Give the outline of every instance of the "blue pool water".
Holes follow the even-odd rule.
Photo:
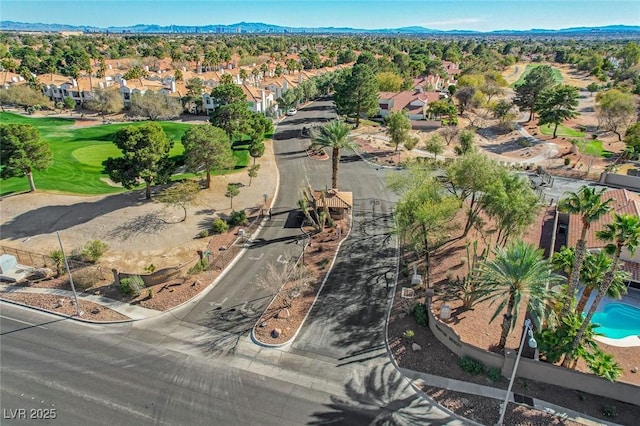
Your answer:
[[[608,338],[619,339],[631,336],[636,336],[640,335],[640,309],[634,307],[623,303],[610,303],[605,306],[603,310],[594,314],[592,318],[591,323],[600,325],[593,330],[601,333]]]

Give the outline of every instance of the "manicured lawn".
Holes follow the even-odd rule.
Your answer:
[[[556,133],[558,137],[586,137],[585,133],[560,124]],[[544,125],[540,127],[541,134],[542,133],[549,136],[553,135],[553,130],[555,126],[553,125]]]
[[[47,170],[33,173],[36,186],[39,190],[91,195],[123,192],[123,188],[111,187],[100,179],[108,177],[101,163],[109,157],[118,157],[121,151],[112,143],[113,134],[119,129],[131,125],[139,125],[143,123],[110,124],[87,127],[72,128],[75,120],[55,118],[34,118],[3,112],[0,116],[0,121],[4,124],[32,124],[40,131],[41,137],[49,143],[53,152],[53,165]],[[159,122],[168,136],[175,143],[169,155],[179,164],[183,163],[182,155],[184,151],[180,139],[189,126],[188,124],[169,122]],[[0,196],[29,190],[27,178],[12,178],[0,180]],[[236,169],[244,167],[250,162],[246,143],[236,142],[234,146],[234,154],[237,159]],[[179,178],[193,176],[191,173],[174,177]],[[230,171],[215,171],[214,174],[228,173]]]
[[[579,145],[580,151],[587,155],[591,155],[605,158],[609,158],[613,153],[604,149],[602,141],[598,140],[583,140]]]
[[[535,68],[543,64],[527,64],[525,70],[518,80],[510,85],[511,89],[523,83],[526,76]],[[561,72],[556,68],[552,68],[554,80],[558,83],[562,83],[563,79]]]

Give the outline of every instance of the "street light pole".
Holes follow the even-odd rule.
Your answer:
[[[73,293],[76,306],[76,314],[78,317],[82,316],[79,305],[76,291],[72,276],[64,250],[61,240],[59,232],[60,231],[56,231],[57,236],[65,265],[69,278]]]
[[[529,338],[528,343],[531,348],[537,348],[537,342],[533,337],[533,333],[531,321],[528,319],[526,319],[524,325],[525,327],[516,358],[514,366],[506,394],[506,396],[501,408],[499,420],[496,424],[498,426],[502,426],[514,381],[521,356],[524,346],[526,337],[528,334]]]

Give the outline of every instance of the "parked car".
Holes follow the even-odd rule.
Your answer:
[[[294,116],[297,112],[298,111],[294,108],[289,109],[286,113],[289,116]]]

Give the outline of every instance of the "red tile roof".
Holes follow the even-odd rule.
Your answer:
[[[592,249],[601,248],[605,246],[604,242],[596,237],[596,232],[604,229],[607,224],[613,222],[613,213],[636,215],[640,215],[640,194],[633,193],[625,189],[614,189],[604,192],[601,199],[605,200],[611,198],[615,201],[611,202],[612,210],[598,219],[597,221],[592,223],[587,233],[586,240],[588,249]],[[574,247],[580,237],[582,227],[582,223],[579,215],[571,214],[569,217],[567,243],[568,247]]]

